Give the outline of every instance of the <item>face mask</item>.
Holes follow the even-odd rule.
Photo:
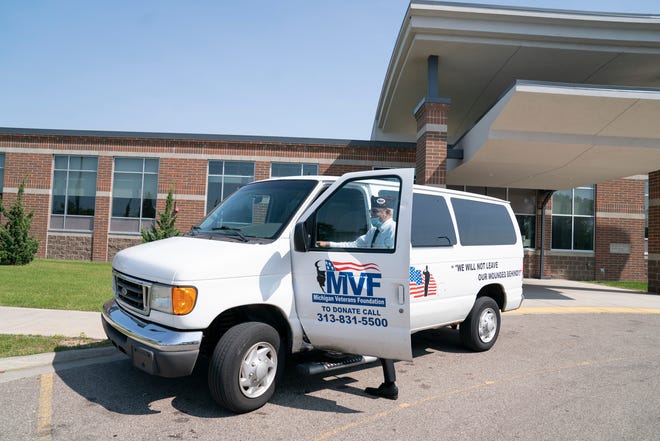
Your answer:
[[[373,217],[375,218],[371,218],[371,223],[375,228],[379,228],[382,224],[381,220],[377,217]]]

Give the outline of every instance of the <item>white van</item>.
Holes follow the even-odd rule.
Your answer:
[[[338,178],[320,176],[272,179],[248,184],[229,197],[186,235],[132,247],[117,254],[113,261],[114,297],[103,306],[102,320],[107,337],[141,369],[151,374],[169,377],[190,375],[200,356],[210,356],[208,378],[211,394],[218,403],[236,413],[254,410],[269,401],[289,354],[312,349],[354,354],[345,365],[368,356],[412,361],[411,332],[457,324],[462,342],[475,351],[487,350],[497,341],[501,312],[518,308],[523,300],[522,285],[523,248],[517,222],[507,202],[483,196],[430,187],[413,186],[414,170],[408,169],[350,173]],[[393,201],[393,247],[352,247],[351,242],[370,232],[370,202],[373,197]],[[343,248],[318,246],[324,242],[340,243]]]

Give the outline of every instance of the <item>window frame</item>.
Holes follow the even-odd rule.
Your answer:
[[[0,152],[0,202],[2,201],[3,195],[4,178],[5,164],[5,152]],[[3,218],[2,214],[0,211],[0,220]]]
[[[49,231],[90,232],[94,231],[94,220],[96,212],[96,197],[98,178],[98,156],[84,155],[53,155],[53,165],[52,188],[50,201],[51,201],[49,213],[50,218],[48,228]],[[93,212],[91,215],[69,214],[69,207],[71,172],[78,173],[94,173],[94,190],[93,199],[94,197]],[[63,213],[53,213],[54,208],[55,188],[55,172],[65,172],[64,199]],[[71,164],[73,158],[91,158],[95,160],[95,170],[81,168],[79,169],[72,169]],[[89,221],[89,228],[81,228],[77,226],[73,228],[67,225],[69,219],[85,219]],[[66,158],[66,168],[57,168],[57,158]],[[61,218],[61,228],[53,223]]]
[[[518,225],[521,235],[521,239],[523,242],[523,247],[526,249],[536,249],[537,245],[537,238],[536,234],[537,226],[537,218],[538,190],[534,189],[517,189],[507,188],[506,199],[510,204]],[[525,210],[517,211],[511,199],[511,190],[524,190],[533,191],[534,195],[533,199],[534,201],[532,210],[529,212]],[[526,219],[530,219],[531,225],[533,226],[532,237],[529,239],[531,246],[525,246],[522,232],[524,231],[522,227]]]
[[[145,199],[144,196],[145,178],[145,174],[156,176],[154,201],[157,206],[158,198],[158,181],[160,170],[160,159],[152,157],[130,157],[116,156],[113,162],[113,184],[111,197],[109,233],[113,234],[140,235],[143,229],[149,227],[154,224],[157,214],[157,209],[154,205],[154,218],[145,217],[143,212]],[[138,217],[113,216],[115,200],[115,195],[117,179],[117,173],[126,174],[138,174],[141,176],[140,187],[139,215]],[[117,160],[126,159],[133,160],[138,159],[142,161],[142,167],[141,171],[117,170]],[[116,226],[126,220],[137,220],[138,231],[125,229],[121,230],[116,228]],[[156,165],[156,171],[147,171],[147,160],[154,160]],[[129,222],[123,222],[125,225]]]
[[[556,204],[554,198],[560,191],[558,191],[553,194],[552,199],[551,222],[550,228],[551,236],[551,251],[557,251],[587,253],[593,253],[595,250],[595,231],[596,197],[596,188],[594,184],[591,186],[582,186],[564,190],[560,192],[566,192],[570,191],[571,210],[570,214],[564,213],[555,213]],[[576,219],[591,219],[591,249],[580,249],[575,247],[575,239]],[[555,235],[553,234],[555,223],[555,219],[565,219],[570,218],[570,229],[571,233],[570,242],[571,248],[559,248],[555,247]],[[576,214],[575,197],[576,190],[590,190],[592,194],[591,200],[592,202],[591,215],[580,214]]]
[[[219,160],[209,160],[207,166],[207,181],[206,202],[205,206],[206,214],[208,214],[218,205],[227,198],[230,194],[225,195],[225,178],[252,178],[246,183],[254,182],[255,178],[256,166],[254,161]],[[252,175],[246,175],[226,174],[225,172],[227,163],[232,163],[249,164],[252,168]],[[212,207],[209,207],[210,201],[210,178],[213,176],[221,178],[220,187],[220,199],[218,203]],[[211,173],[211,163],[222,163],[222,174]]]
[[[649,181],[648,176],[645,182],[644,196],[645,204],[645,233],[644,237],[645,243],[645,250],[644,254],[648,256],[648,233],[649,211]],[[1,187],[0,189],[0,196],[1,194]]]
[[[4,182],[5,161],[5,152],[0,152],[0,199],[2,199]]]
[[[273,178],[287,177],[296,176],[314,176],[319,175],[319,167],[318,163],[310,163],[302,162],[298,163],[294,162],[271,162],[270,169],[270,177]],[[275,165],[299,166],[299,174],[273,175],[273,166],[277,166]],[[304,170],[306,166],[312,166],[316,168],[316,173],[309,174],[305,174]]]

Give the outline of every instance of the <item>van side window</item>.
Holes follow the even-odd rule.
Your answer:
[[[461,244],[465,246],[492,245],[506,245],[515,244],[517,240],[515,231],[509,214],[505,206],[491,203],[455,198],[451,198],[451,202],[454,209]]]
[[[428,247],[451,246],[456,244],[456,235],[446,201],[442,196],[423,194],[413,194],[412,221],[411,242],[413,247]]]

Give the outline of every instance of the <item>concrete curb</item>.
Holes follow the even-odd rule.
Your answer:
[[[126,359],[126,356],[113,346],[108,347],[85,349],[75,349],[59,352],[53,352],[24,356],[0,358],[0,383],[6,382],[35,375],[69,369],[77,367],[95,364],[104,363]]]

